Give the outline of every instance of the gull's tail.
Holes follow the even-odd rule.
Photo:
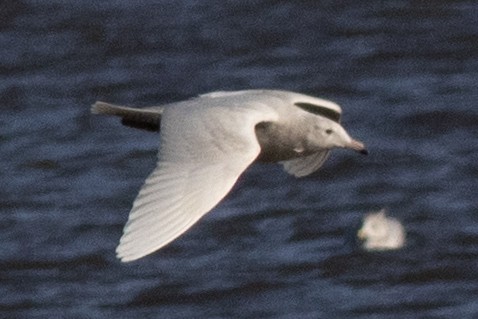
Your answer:
[[[152,131],[159,131],[160,127],[161,116],[163,111],[162,107],[134,108],[115,105],[99,101],[91,106],[91,113],[98,114],[111,115],[121,117],[122,124],[127,126]]]

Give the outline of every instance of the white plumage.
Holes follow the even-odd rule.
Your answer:
[[[400,222],[396,219],[386,215],[386,210],[384,209],[377,212],[372,212],[365,215],[363,219],[363,223],[357,235],[363,242],[363,247],[367,250],[388,250],[400,248],[404,246],[406,236],[404,228]]]
[[[163,106],[138,109],[97,102],[92,107],[92,113],[121,116],[124,125],[151,130],[161,130],[160,145],[157,167],[146,180],[135,200],[117,250],[117,256],[123,261],[131,261],[156,251],[182,234],[215,206],[230,190],[244,170],[256,160],[268,162],[281,162],[287,172],[296,176],[305,176],[317,170],[326,159],[330,149],[337,147],[348,148],[367,154],[364,145],[350,137],[340,124],[341,110],[337,103],[292,92],[268,90],[249,90],[245,91],[209,93],[192,99]]]

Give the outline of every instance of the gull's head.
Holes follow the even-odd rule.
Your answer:
[[[306,101],[298,101],[293,104],[307,113],[303,113],[312,123],[311,127],[312,129],[309,136],[309,141],[319,147],[327,149],[338,148],[344,148],[353,150],[367,156],[368,152],[363,142],[353,139],[340,124],[341,112],[340,106],[330,101],[317,98],[310,98]]]
[[[341,125],[337,123],[325,123],[323,126],[318,128],[322,136],[322,140],[324,141],[326,148],[344,148],[353,150],[367,156],[368,152],[363,142],[356,140],[349,136],[349,135]]]

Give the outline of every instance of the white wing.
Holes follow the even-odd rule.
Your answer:
[[[302,177],[311,174],[319,169],[323,164],[327,158],[329,154],[330,150],[323,150],[325,151],[318,152],[311,155],[301,157],[286,161],[282,161],[281,163],[286,171],[291,174],[297,177]]]
[[[206,106],[202,98],[165,109],[162,119],[160,152],[158,164],[141,189],[134,203],[117,250],[117,256],[123,261],[131,261],[151,253],[162,247],[181,235],[216,205],[230,190],[242,172],[253,162],[260,152],[260,147],[256,138],[254,128],[257,123],[268,120],[275,120],[277,116],[272,110],[260,105],[250,105],[230,107],[214,107],[215,101],[209,101],[212,106]]]

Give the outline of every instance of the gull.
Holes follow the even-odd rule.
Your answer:
[[[359,239],[363,240],[363,248],[370,251],[391,250],[400,248],[404,246],[406,237],[404,228],[401,223],[397,219],[387,216],[385,208],[377,212],[371,212],[365,215],[363,219],[363,223],[357,234]]]
[[[245,90],[213,92],[190,99],[161,106],[138,108],[119,106],[103,102],[96,102],[91,109],[91,113],[120,116],[124,125],[152,131],[160,131],[160,144],[157,165],[145,182],[135,199],[116,252],[118,258],[124,262],[132,261],[152,253],[169,243],[185,232],[214,207],[226,196],[242,173],[254,162],[279,162],[287,172],[297,177],[309,175],[320,168],[333,148],[344,148],[367,154],[364,144],[350,137],[340,123],[342,110],[339,105],[327,100],[293,92],[276,90]]]

